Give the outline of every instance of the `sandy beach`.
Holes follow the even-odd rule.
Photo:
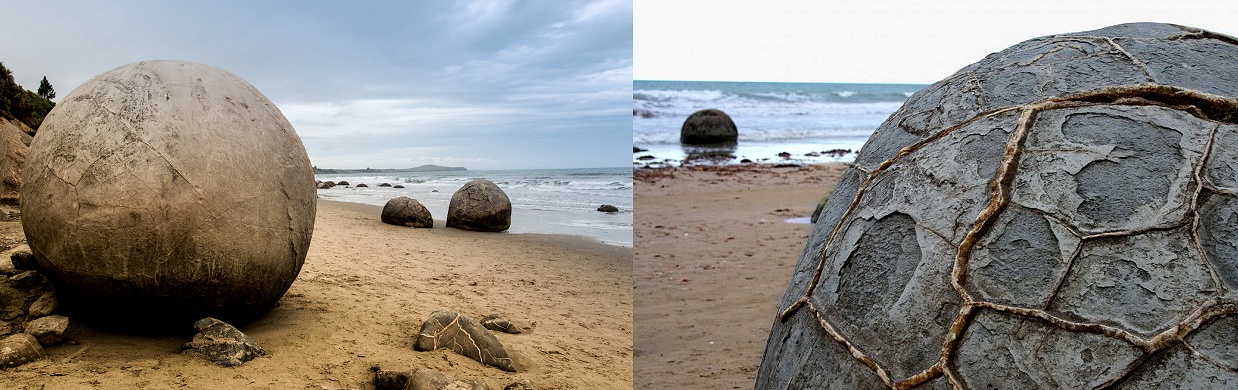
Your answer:
[[[832,187],[845,166],[837,164],[779,167],[749,164],[743,165],[687,167],[637,170],[634,174],[634,203],[637,211],[634,222],[633,285],[636,323],[634,363],[635,389],[751,389],[780,297],[807,237],[810,225],[787,223],[785,219],[810,216],[818,200]]]
[[[461,379],[481,380],[496,390],[519,380],[527,380],[538,389],[624,389],[633,388],[633,316],[631,250],[574,237],[470,232],[444,228],[439,220],[434,229],[413,229],[380,223],[380,207],[320,200],[312,243],[301,274],[276,308],[258,321],[239,327],[268,353],[239,367],[221,367],[181,352],[181,346],[193,337],[192,324],[185,324],[184,335],[154,336],[114,333],[74,324],[66,335],[72,343],[48,348],[48,357],[20,367],[0,370],[0,389],[186,388],[267,389],[373,389],[371,367],[405,371],[427,367]],[[508,351],[528,363],[525,371],[507,373],[446,350],[418,353],[411,348],[417,332],[433,311],[447,308],[476,319],[488,314],[500,314],[535,325],[532,334],[496,334]],[[2,222],[0,238],[21,239],[20,222]]]

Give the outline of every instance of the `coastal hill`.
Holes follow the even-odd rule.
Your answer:
[[[342,169],[320,168],[314,165],[313,170],[315,174],[337,174],[360,173],[380,173],[403,172],[418,172],[441,171],[467,171],[466,167],[447,167],[434,165],[430,164],[411,168],[389,169],[373,169],[369,168],[361,169]]]

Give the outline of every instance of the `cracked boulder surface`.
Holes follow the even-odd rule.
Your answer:
[[[509,197],[494,183],[485,179],[474,179],[464,185],[454,193],[450,201],[445,226],[465,230],[489,232],[497,232],[509,230],[511,222],[512,206]]]
[[[992,55],[917,93],[878,128],[836,186],[799,259],[773,324],[755,388],[1161,388],[1172,383],[1191,388],[1238,388],[1238,250],[1238,78],[1238,40],[1222,34],[1171,24],[1137,23],[1032,39]]]
[[[414,351],[432,351],[440,349],[448,349],[454,352],[471,358],[483,364],[511,372],[516,372],[519,368],[500,341],[480,323],[470,318],[449,310],[440,310],[432,313],[430,317],[421,328],[414,344]]]
[[[281,112],[252,85],[224,70],[200,64],[175,61],[147,61],[122,66],[92,78],[74,90],[48,114],[30,148],[23,180],[21,208],[24,232],[42,271],[52,280],[63,303],[102,321],[123,318],[176,322],[211,316],[242,323],[269,310],[292,284],[304,261],[313,229],[316,201],[312,168],[301,141]]]

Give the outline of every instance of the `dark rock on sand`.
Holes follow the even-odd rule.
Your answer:
[[[358,188],[365,188],[369,186],[363,183],[359,183],[353,187]]]
[[[410,390],[490,390],[489,386],[483,382],[474,380],[463,380],[452,377],[437,371],[425,368],[420,368],[413,371],[410,376],[405,389]]]
[[[19,366],[28,363],[46,356],[46,352],[35,337],[26,333],[18,333],[0,340],[0,368],[7,368]]]
[[[491,314],[482,318],[481,323],[485,328],[510,334],[525,334],[530,333],[534,330],[532,326],[523,322],[510,320],[503,316],[496,314]]]
[[[405,186],[401,185],[395,185],[391,188],[400,189],[405,188]]]
[[[375,372],[374,385],[374,390],[488,390],[489,386],[483,382],[474,380],[462,380],[454,378],[440,372],[426,368],[420,368],[413,371],[387,371],[375,366],[370,369]]]
[[[619,211],[620,210],[616,207],[612,205],[607,204],[603,204],[597,208],[597,211],[601,212],[614,213]]]
[[[333,187],[336,185],[332,182],[328,181],[326,182],[321,182],[317,184],[317,188],[320,189],[328,189]]]
[[[43,283],[46,279],[37,271],[33,270],[29,270],[17,274],[9,278],[9,282],[14,288],[23,289],[32,289]]]
[[[32,320],[27,323],[25,327],[25,333],[29,334],[35,337],[42,346],[49,347],[61,344],[64,340],[64,334],[69,325],[69,320],[66,316],[52,315]]]
[[[715,109],[705,109],[693,113],[686,119],[681,128],[680,143],[697,145],[704,144],[721,144],[737,142],[738,132],[735,124],[725,112]]]
[[[194,323],[194,327],[198,332],[191,341],[183,346],[186,353],[200,356],[222,366],[238,366],[248,361],[265,354],[264,350],[258,346],[247,336],[232,326],[217,319],[208,317]]]
[[[19,250],[11,254],[10,259],[15,269],[20,270],[34,270],[38,269],[37,260],[33,253],[28,250]]]
[[[645,149],[639,147],[633,146],[633,153],[638,153],[647,151],[649,150]]]
[[[509,198],[499,187],[489,180],[481,179],[476,179],[467,183],[453,194],[449,204],[446,226],[467,230],[493,232],[505,231],[510,227],[512,207]]]
[[[508,385],[504,387],[504,390],[537,390],[528,379],[519,379],[519,380]]]
[[[384,207],[381,214],[381,221],[388,224],[418,228],[433,228],[433,220],[429,210],[416,200],[406,197],[401,196],[389,200]]]
[[[455,312],[444,310],[433,312],[429,319],[424,323],[414,344],[414,349],[418,351],[430,351],[445,348],[483,363],[510,372],[516,372],[517,368],[506,350],[497,338],[476,321]]]
[[[350,186],[350,183],[347,181],[339,181],[337,184],[337,185],[342,186]]]
[[[380,187],[391,187],[393,186],[389,183],[385,183],[385,182],[378,185]]]

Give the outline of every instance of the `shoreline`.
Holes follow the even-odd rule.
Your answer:
[[[834,163],[797,166],[778,166],[766,164],[711,165],[634,170],[634,202],[639,212],[634,222],[633,287],[636,323],[634,361],[635,389],[683,388],[688,389],[751,389],[780,301],[812,226],[790,221],[811,215],[819,199],[831,189],[847,165]]]
[[[69,344],[49,347],[45,358],[14,368],[4,369],[0,379],[1,388],[130,388],[153,387],[289,389],[294,388],[372,388],[372,367],[403,371],[426,367],[459,379],[479,380],[496,389],[526,379],[538,388],[632,389],[632,334],[631,257],[598,243],[583,245],[571,237],[516,237],[512,235],[439,229],[418,229],[381,223],[378,206],[319,200],[314,233],[304,265],[295,282],[268,314],[239,328],[268,353],[238,367],[221,367],[181,352],[181,345],[190,340],[191,324],[185,324],[185,336],[125,334],[90,327],[70,319]],[[492,313],[534,325],[533,333],[515,335],[496,333],[496,338],[526,366],[519,372],[509,373],[446,350],[418,352],[411,347],[422,324],[436,310],[452,310],[475,319]]]
[[[462,237],[469,235],[484,235],[490,238],[509,240],[518,240],[542,243],[617,257],[631,257],[633,247],[606,243],[593,237],[578,235],[530,233],[488,232],[475,232],[446,227],[444,219],[434,219],[434,227],[429,229],[419,229],[431,231],[436,234],[451,235]],[[383,207],[372,204],[337,200],[330,200],[319,198],[318,204],[342,208],[378,219],[380,218]]]

